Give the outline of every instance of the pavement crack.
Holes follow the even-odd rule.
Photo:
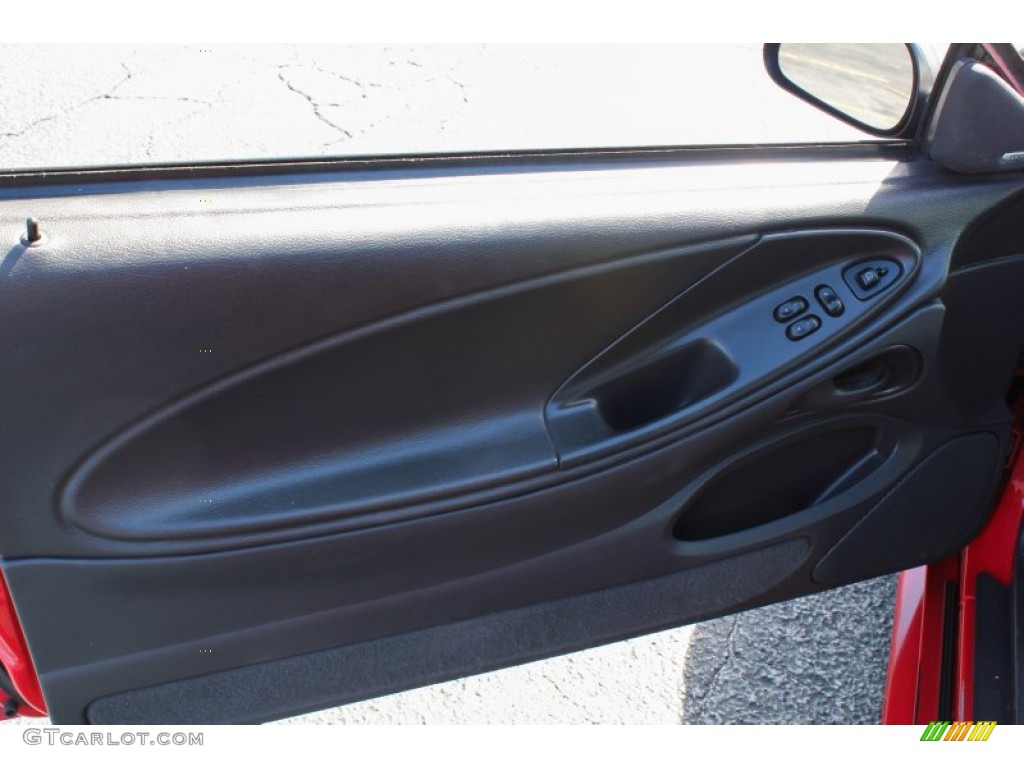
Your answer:
[[[460,81],[450,72],[446,74],[446,78],[458,88],[460,93],[463,106],[469,103],[468,89],[466,85]]]
[[[100,99],[118,101],[164,101],[200,104],[206,106],[213,106],[212,102],[195,98],[180,96],[124,96],[104,95],[96,98]]]
[[[575,697],[569,692],[563,689],[557,677],[552,675],[548,680],[558,695],[565,701],[573,701]]]
[[[284,67],[280,67],[277,74],[281,82],[291,91],[300,96],[308,102],[316,118],[322,123],[335,131],[339,134],[339,138],[333,142],[327,142],[330,144],[353,138],[353,134],[348,130],[334,122],[324,115],[321,111],[322,106],[339,106],[330,104],[324,105],[317,101],[312,95],[307,93],[293,84],[282,71]]]
[[[1,138],[19,138],[39,125],[68,116],[73,112],[91,103],[115,97],[111,94],[131,79],[134,75],[125,61],[119,62],[124,76],[103,92],[62,108],[56,113],[39,118],[29,123],[17,131],[0,133]]]
[[[726,648],[723,657],[715,667],[703,692],[687,692],[683,714],[681,718],[682,722],[693,722],[704,715],[708,700],[718,684],[720,676],[735,654],[735,643],[739,622],[739,616],[733,616],[725,644]],[[696,706],[691,710],[691,699]]]
[[[367,87],[386,87],[376,83],[364,82],[357,78],[351,77],[323,67],[314,63],[306,63],[301,65],[318,72],[355,86],[359,89],[364,99],[366,96]],[[330,106],[342,106],[337,104],[327,104]]]

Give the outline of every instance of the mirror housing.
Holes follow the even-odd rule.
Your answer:
[[[936,67],[918,46],[910,44],[796,44],[768,43],[764,46],[763,55],[766,70],[774,82],[789,93],[842,121],[872,135],[887,138],[909,138],[915,136],[934,80]]]

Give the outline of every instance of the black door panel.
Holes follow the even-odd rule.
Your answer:
[[[7,192],[0,209],[13,239],[26,214],[44,221],[45,246],[11,249],[0,270],[0,345],[9,363],[3,389],[3,563],[55,721],[256,721],[514,663],[810,592],[920,563],[958,549],[983,522],[1010,434],[1004,399],[1024,338],[1024,320],[991,347],[976,343],[996,318],[978,296],[1004,273],[977,266],[949,276],[951,252],[970,222],[1024,187],[1024,179],[953,178],[924,162],[807,152],[760,162],[706,160],[345,174],[222,182],[202,189],[217,205],[198,210],[198,182],[127,183],[77,191]],[[978,355],[978,382],[963,383],[952,361]],[[813,314],[818,324],[804,335],[791,328]],[[796,297],[807,305],[775,315]]]

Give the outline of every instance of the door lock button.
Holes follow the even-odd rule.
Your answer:
[[[821,327],[821,321],[816,315],[808,315],[807,316],[797,320],[788,326],[786,330],[786,335],[790,340],[797,341],[804,338],[813,333]]]
[[[801,296],[796,296],[784,302],[776,307],[773,314],[776,321],[784,323],[798,316],[808,309],[808,304],[807,300]]]
[[[843,314],[845,308],[843,303],[834,289],[827,285],[819,285],[815,290],[815,296],[818,302],[826,313],[832,317],[838,317]]]

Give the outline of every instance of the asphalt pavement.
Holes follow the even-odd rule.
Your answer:
[[[851,139],[859,134],[779,91],[763,74],[758,46],[640,46],[551,48],[534,46],[208,46],[0,46],[0,168],[59,167],[132,163],[550,147],[621,146]],[[868,723],[879,720],[895,583],[890,577],[779,605],[559,658],[327,711],[283,722],[352,723]]]

